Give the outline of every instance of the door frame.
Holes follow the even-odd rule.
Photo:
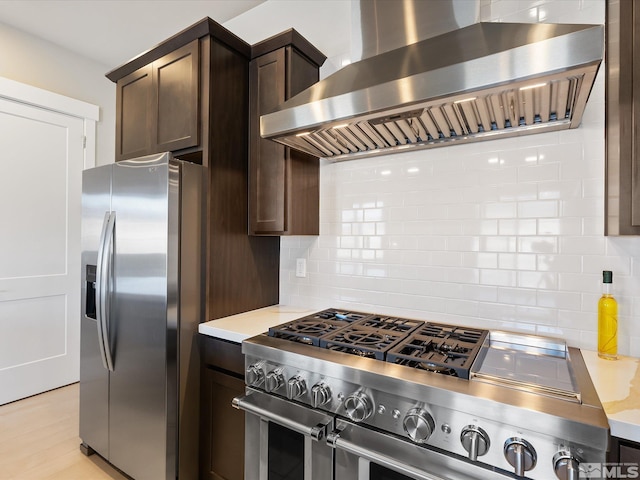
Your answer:
[[[83,119],[84,125],[85,146],[84,151],[84,169],[91,168],[96,165],[96,123],[99,119],[99,106],[36,87],[18,82],[4,77],[0,77],[0,97],[12,101],[30,105],[48,110]]]

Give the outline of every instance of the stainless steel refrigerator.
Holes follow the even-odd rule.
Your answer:
[[[80,425],[81,449],[85,454],[98,453],[116,467],[137,480],[193,479],[198,477],[199,356],[197,349],[197,329],[203,309],[202,284],[203,218],[203,167],[173,159],[169,152],[120,162],[87,170],[83,173],[82,216],[82,290],[80,393]]]

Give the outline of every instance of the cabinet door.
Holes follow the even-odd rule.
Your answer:
[[[201,448],[201,478],[208,480],[244,480],[244,412],[233,408],[231,404],[233,398],[244,394],[244,381],[208,367],[204,369],[202,407],[203,416],[201,426],[204,430]]]
[[[627,463],[640,464],[640,445],[630,442],[620,443],[620,451],[619,463]]]
[[[640,7],[637,2],[624,0],[607,0],[606,81],[607,97],[605,119],[606,158],[605,173],[605,235],[640,235],[640,143],[639,139],[640,95],[640,36],[636,34],[640,28]]]
[[[282,48],[252,60],[250,68],[250,166],[250,203],[251,207],[250,228],[252,233],[278,233],[286,230],[287,207],[285,182],[286,172],[285,147],[273,141],[264,139],[260,135],[260,115],[271,112],[285,100],[285,52]]]
[[[199,145],[199,40],[194,41],[170,53],[150,64],[124,77],[117,82],[116,155],[116,160],[123,160],[153,153],[178,150]]]
[[[199,141],[199,44],[197,39],[176,50],[153,62],[153,79],[154,103],[153,107],[154,127],[152,137],[152,142],[156,152],[173,151],[198,145]]]
[[[117,82],[117,89],[116,93],[117,99],[116,136],[116,160],[121,160],[153,153],[151,135],[152,121],[153,89],[152,84],[152,65],[148,65],[124,77]]]
[[[632,133],[631,137],[633,145],[633,151],[631,171],[632,180],[631,203],[631,226],[637,230],[640,226],[640,142],[639,138],[640,130],[639,122],[640,116],[640,37],[637,33],[640,29],[640,6],[635,2],[629,2],[633,10],[631,15],[632,19],[632,26],[633,38],[632,42],[633,54],[631,68],[633,98],[632,103]]]

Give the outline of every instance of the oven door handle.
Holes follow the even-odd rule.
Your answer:
[[[447,480],[447,479],[424,471],[417,468],[400,462],[393,458],[383,454],[354,443],[341,437],[339,431],[333,431],[327,435],[327,444],[333,448],[343,450],[351,454],[403,474],[419,480]]]
[[[244,411],[280,425],[317,441],[323,440],[328,427],[332,422],[332,418],[327,416],[322,418],[320,422],[313,425],[302,423],[285,416],[262,404],[263,396],[255,393],[233,398],[232,403],[233,407]]]

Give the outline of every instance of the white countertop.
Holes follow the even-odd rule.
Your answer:
[[[251,337],[268,331],[269,327],[281,324],[310,314],[323,309],[310,309],[281,305],[274,305],[230,316],[200,324],[199,327],[199,333],[230,341],[240,343],[244,340]]]
[[[581,350],[587,368],[609,421],[611,435],[640,443],[640,359],[636,358],[620,356],[618,360],[614,361],[600,359],[595,351]],[[268,331],[269,327],[281,324],[321,310],[281,305],[274,305],[200,324],[199,333],[239,343],[248,338]]]
[[[616,361],[600,359],[595,351],[580,350],[598,395],[609,421],[611,435],[640,443],[640,368],[640,359],[636,358],[621,356]]]

